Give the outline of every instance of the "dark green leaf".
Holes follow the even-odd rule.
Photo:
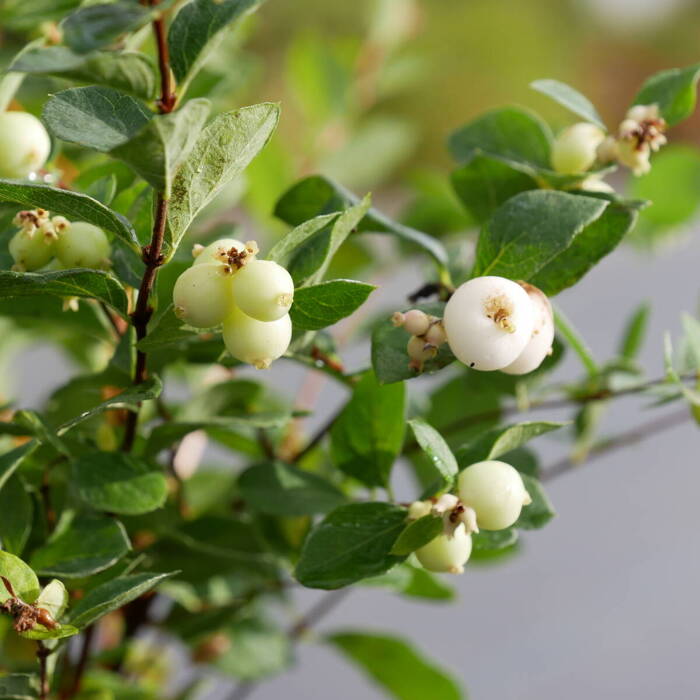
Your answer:
[[[124,0],[120,1],[88,5],[77,10],[68,16],[61,25],[64,42],[77,53],[86,53],[109,44],[121,35],[134,30],[147,23],[152,18],[152,9],[137,3]]]
[[[91,197],[81,193],[53,187],[44,184],[0,179],[0,201],[14,202],[30,208],[39,207],[49,210],[54,214],[60,214],[72,220],[85,221],[112,233],[133,249],[140,250],[134,229],[126,218],[110,209]]]
[[[4,550],[17,555],[21,555],[32,529],[33,502],[26,490],[22,480],[14,473],[0,489],[0,541]]]
[[[376,683],[398,700],[425,700],[429,698],[436,700],[461,700],[463,696],[456,682],[448,673],[429,662],[410,644],[398,638],[356,631],[348,631],[330,635],[326,639],[360,667]]]
[[[40,575],[67,578],[88,576],[103,570],[119,561],[130,549],[129,540],[122,524],[113,518],[84,515],[75,517],[70,514],[60,520],[56,529],[47,542],[34,553],[31,559],[31,565]]]
[[[618,352],[621,357],[631,360],[636,358],[642,346],[647,329],[651,308],[648,302],[643,302],[636,310],[627,322],[620,345]]]
[[[523,507],[521,514],[514,527],[522,529],[538,529],[543,527],[556,515],[553,507],[539,481],[533,477],[520,473],[526,489],[532,499],[532,503]]]
[[[436,537],[443,532],[444,526],[442,517],[429,514],[414,521],[410,522],[399,536],[391,551],[393,555],[404,556],[408,555],[432,541]]]
[[[311,530],[305,542],[294,574],[302,585],[312,588],[333,589],[345,586],[367,577],[376,576],[385,572],[402,559],[390,553],[397,538],[405,526],[406,510],[388,503],[358,503],[339,507]]]
[[[515,162],[542,168],[549,168],[551,134],[546,124],[533,113],[517,107],[507,107],[493,110],[455,131],[449,138],[448,145],[452,155],[459,163],[468,162],[476,150]]]
[[[255,510],[272,515],[287,516],[310,515],[327,512],[343,504],[347,500],[343,493],[325,479],[317,475],[283,463],[277,462],[255,465],[245,470],[238,479],[238,487],[242,498]]]
[[[695,64],[685,68],[676,68],[659,72],[648,78],[642,86],[633,103],[645,105],[657,104],[663,118],[672,126],[689,117],[695,110],[697,81],[700,76],[700,64]]]
[[[37,443],[33,441],[19,446],[1,455],[0,456],[0,489],[2,489],[8,480],[22,462],[25,459],[36,449]]]
[[[126,317],[128,310],[128,300],[124,289],[119,281],[109,273],[101,270],[71,269],[52,272],[29,273],[0,270],[0,297],[45,296],[92,298],[104,302]]]
[[[406,425],[404,416],[405,390],[403,383],[383,386],[378,383],[372,371],[365,373],[355,387],[352,396],[335,422],[331,431],[331,453],[334,464],[342,471],[369,486],[386,486],[393,465],[402,448]]]
[[[73,485],[82,499],[95,510],[126,515],[137,515],[147,513],[163,506],[167,496],[167,486],[164,474],[150,464],[136,457],[120,452],[96,452],[84,454],[72,463]]]
[[[421,418],[416,418],[408,421],[416,440],[421,448],[428,457],[435,471],[437,478],[435,483],[431,488],[432,493],[451,488],[459,469],[457,462],[450,448],[438,431]]]
[[[503,530],[491,531],[482,530],[477,533],[472,533],[472,550],[470,561],[478,562],[499,557],[514,551],[518,541],[518,532],[513,528],[508,528]]]
[[[259,0],[221,0],[214,2],[207,0],[192,0],[178,12],[169,29],[168,40],[171,64],[176,80],[186,88],[192,78],[201,68],[210,53],[218,44],[224,29],[233,22],[258,7]]]
[[[267,143],[276,127],[279,117],[279,105],[271,103],[264,103],[221,114],[211,121],[200,135],[194,147],[175,178],[169,207],[168,228],[166,235],[166,245],[169,255],[173,253],[193,219],[221,190],[225,185],[239,175]]]
[[[476,462],[498,458],[503,455],[523,445],[538,436],[569,425],[569,422],[565,422],[535,421],[537,422],[524,422],[507,426],[502,426],[486,432],[474,441],[458,448],[455,452],[460,468],[463,469]]]
[[[576,236],[589,224],[599,218],[608,204],[605,200],[548,190],[537,190],[518,194],[501,205],[479,235],[473,276],[498,275],[512,279],[529,280],[554,259],[569,247]]]
[[[12,586],[15,594],[26,603],[33,603],[37,598],[40,592],[40,585],[36,575],[32,569],[26,563],[16,556],[10,553],[4,551],[0,551],[0,576],[8,579]],[[4,602],[11,596],[4,584],[0,581],[0,603]]]
[[[305,222],[301,223],[282,237],[273,247],[268,253],[267,259],[275,261],[284,266],[290,259],[294,251],[305,243],[316,234],[329,225],[338,217],[339,212],[320,215]]]
[[[175,572],[166,574],[144,573],[120,577],[106,582],[94,588],[73,607],[68,618],[69,622],[73,625],[80,628],[85,627],[106,614],[120,608],[151,590],[168,578],[175,575]]]
[[[295,292],[294,301],[290,314],[295,329],[308,330],[319,330],[333,324],[350,315],[365,302],[371,292],[376,288],[372,285],[352,280],[333,280],[316,285],[300,289]]]
[[[4,675],[0,675],[0,700],[34,700],[39,697],[40,687],[39,678],[37,674],[8,674]]]
[[[541,93],[549,97],[570,111],[588,121],[597,125],[604,130],[606,130],[605,124],[592,103],[586,97],[570,86],[557,80],[549,79],[540,79],[531,83],[531,87]]]

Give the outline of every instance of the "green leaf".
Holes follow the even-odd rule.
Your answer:
[[[128,299],[125,291],[121,284],[112,274],[101,270],[71,269],[52,272],[34,273],[15,272],[8,270],[0,270],[0,297],[17,297],[36,296],[79,297],[99,300],[110,306],[126,318],[128,314]]]
[[[0,489],[0,541],[4,550],[12,554],[21,555],[31,532],[33,512],[33,503],[22,481],[17,475],[13,473]]]
[[[449,446],[437,430],[421,418],[416,418],[408,421],[416,440],[423,451],[429,458],[437,477],[436,482],[427,490],[431,491],[430,495],[438,491],[450,489],[459,470],[458,464]]]
[[[402,559],[390,553],[397,538],[405,526],[406,510],[388,503],[357,503],[339,507],[328,515],[311,530],[305,542],[294,575],[302,585],[312,588],[333,589],[345,586],[365,578],[382,574]]]
[[[348,631],[331,635],[325,638],[357,665],[377,684],[398,700],[424,700],[431,698],[438,700],[460,700],[463,696],[455,680],[446,672],[425,659],[414,646],[398,638],[382,635],[357,631]]]
[[[576,283],[598,262],[616,248],[625,236],[634,226],[637,219],[637,210],[626,205],[612,202],[605,208],[601,216],[588,225],[574,237],[573,241],[566,249],[545,265],[529,280],[546,294],[552,296]]]
[[[470,562],[478,562],[497,558],[509,553],[513,552],[518,542],[518,532],[513,528],[508,528],[503,530],[492,531],[482,530],[477,533],[472,533],[472,552],[470,558]]]
[[[483,434],[474,441],[460,447],[456,451],[456,455],[460,468],[463,469],[476,462],[495,459],[527,443],[538,436],[569,425],[569,422],[533,421],[498,427]]]
[[[384,386],[379,384],[372,371],[364,374],[355,386],[352,397],[345,406],[331,429],[331,456],[336,467],[370,487],[387,485],[392,467],[401,450],[405,432],[405,389],[402,383]]]
[[[111,154],[127,163],[145,180],[166,197],[170,197],[173,180],[180,166],[186,159],[194,147],[209,113],[210,105],[208,100],[200,98],[188,101],[182,108],[169,114],[157,115],[151,119],[127,142],[111,150]]]
[[[221,114],[214,118],[201,133],[194,147],[175,178],[169,207],[168,228],[166,232],[166,246],[171,256],[193,219],[221,190],[225,185],[239,175],[267,143],[276,127],[279,117],[279,105],[271,103],[264,103]]]
[[[533,113],[518,107],[507,107],[492,110],[457,130],[451,135],[448,141],[449,150],[454,158],[461,163],[469,161],[475,152],[480,152],[537,168],[549,168],[551,135],[548,127],[540,118]]]
[[[90,590],[83,598],[78,601],[71,611],[68,620],[71,624],[79,628],[86,627],[101,617],[124,606],[154,588],[166,579],[176,575],[176,571],[169,573],[141,573],[133,575],[120,577],[106,582]]]
[[[367,586],[387,588],[408,597],[423,599],[434,602],[444,602],[453,600],[455,596],[454,588],[445,584],[443,579],[432,574],[420,566],[414,566],[407,561],[396,566],[386,573],[379,576],[363,580],[361,584]]]
[[[595,124],[604,130],[607,130],[605,124],[592,103],[582,94],[570,86],[557,80],[551,79],[541,79],[533,81],[530,85],[533,89],[549,97],[570,111],[588,121]]]
[[[0,179],[0,201],[14,202],[29,208],[39,207],[50,210],[52,214],[60,214],[72,220],[83,221],[93,224],[115,235],[136,251],[140,250],[137,237],[132,226],[126,218],[110,209],[98,201],[82,193],[52,187],[44,184]]]
[[[532,503],[523,507],[521,514],[514,526],[514,527],[527,530],[534,529],[539,529],[545,526],[555,515],[555,511],[540,482],[536,478],[520,473],[526,489],[532,499]]]
[[[35,551],[31,559],[31,565],[41,576],[55,576],[63,578],[72,578],[89,576],[112,566],[130,550],[130,543],[123,525],[113,518],[87,515],[75,516],[70,512],[67,517],[63,517],[54,532],[45,544]]]
[[[181,9],[175,17],[168,32],[168,43],[172,70],[183,94],[191,80],[201,68],[209,55],[216,47],[223,36],[223,31],[228,25],[252,11],[260,4],[258,0],[221,0],[215,3],[208,0],[192,0]]]
[[[199,329],[194,329],[184,324],[174,313],[172,304],[169,304],[167,308],[160,314],[149,329],[148,335],[137,344],[138,349],[148,352],[159,350],[169,346],[192,340],[196,340],[201,332]]]
[[[407,353],[407,346],[410,336],[403,328],[394,326],[388,313],[385,319],[377,324],[372,334],[372,366],[379,381],[383,384],[390,384],[412,378],[418,375],[409,365],[410,359]],[[431,374],[451,364],[455,358],[446,342],[439,348],[437,356],[425,363],[421,374]],[[413,306],[435,316],[442,317],[445,304],[436,302],[428,304],[421,304]]]
[[[625,359],[634,360],[638,355],[645,337],[652,306],[647,302],[643,302],[637,308],[627,322],[619,347],[618,354]]]
[[[35,450],[37,446],[36,442],[32,441],[19,446],[1,455],[0,456],[0,489],[2,489],[21,463]]]
[[[599,218],[609,203],[604,200],[574,195],[550,190],[537,190],[521,193],[511,198],[498,209],[482,231],[478,240],[475,263],[472,276],[498,275],[512,279],[522,279],[528,281],[570,246],[576,235],[592,222]]]
[[[481,153],[475,149],[467,161],[457,170],[452,173],[451,178],[453,188],[467,210],[479,224],[484,224],[499,206],[518,193],[529,190],[538,189],[539,185],[533,177],[492,156]]]
[[[238,478],[238,486],[241,498],[247,502],[253,509],[266,514],[284,516],[294,516],[311,515],[330,511],[346,502],[346,496],[329,482],[320,476],[280,462],[271,462],[252,466],[245,470]]]
[[[320,284],[299,289],[295,292],[293,305],[290,311],[290,315],[295,329],[306,330],[319,330],[333,324],[350,315],[365,302],[371,292],[376,288],[372,285],[352,280],[332,280]]]
[[[123,0],[90,5],[80,8],[72,13],[62,22],[61,27],[64,42],[72,49],[79,53],[85,53],[112,43],[119,36],[139,28],[151,20],[153,10],[137,3]]]
[[[659,72],[653,75],[645,81],[632,103],[645,105],[658,104],[661,115],[671,127],[689,117],[695,110],[697,81],[700,76],[700,64],[696,64],[683,68],[676,68]]]
[[[303,179],[291,187],[277,202],[274,215],[291,225],[298,226],[319,215],[326,215],[344,209],[348,206],[357,204],[361,201],[355,194],[325,176],[315,175]],[[418,246],[427,252],[441,265],[447,265],[448,255],[443,245],[433,237],[392,220],[371,206],[357,226],[357,231],[391,234]]]
[[[33,570],[26,563],[16,556],[5,551],[0,551],[0,576],[8,579],[13,588],[15,595],[27,603],[33,603],[37,598],[40,592],[40,585],[37,577]],[[0,581],[0,603],[4,602],[11,596],[4,584]]]
[[[64,639],[78,634],[80,630],[70,625],[64,625],[62,624],[53,629],[49,629],[38,624],[31,630],[21,633],[21,636],[27,639],[34,640]]]
[[[126,515],[138,515],[147,513],[163,506],[167,497],[167,485],[164,473],[150,464],[136,457],[120,452],[96,452],[84,454],[72,463],[73,485],[81,499],[95,510]]]
[[[31,74],[52,76],[90,84],[104,85],[147,100],[154,98],[156,90],[156,83],[154,67],[150,58],[140,52],[118,51],[109,51],[79,54],[64,46],[33,47],[18,57],[7,70]]]
[[[409,523],[399,536],[392,548],[391,553],[400,556],[404,556],[408,555],[432,541],[436,537],[443,532],[444,526],[442,517],[429,514]]]
[[[328,214],[320,215],[308,221],[301,223],[282,237],[273,247],[268,253],[267,259],[275,261],[284,266],[288,263],[294,251],[305,243],[316,234],[334,221],[339,216],[339,212],[335,212]]]
[[[0,674],[0,700],[34,700],[39,697],[40,691],[40,685],[38,675],[34,674]]]

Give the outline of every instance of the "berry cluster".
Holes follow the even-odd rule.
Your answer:
[[[51,143],[50,138],[42,122],[33,115],[25,112],[14,111],[0,113],[0,177],[13,178],[23,178],[41,168],[47,162],[51,149]]]
[[[205,247],[198,245],[193,248],[194,263],[178,277],[173,290],[174,313],[188,325],[198,328],[211,328],[223,324],[223,339],[229,353],[237,359],[264,370],[287,351],[291,340],[292,326],[288,312],[293,301],[294,287],[293,281],[286,269],[272,261],[257,259],[258,247],[254,241],[243,243],[234,239],[220,239]]]
[[[12,222],[21,229],[10,240],[9,251],[14,261],[13,270],[21,272],[40,270],[47,271],[83,267],[83,268],[106,269],[111,266],[110,257],[111,250],[109,240],[101,229],[87,222],[71,222],[61,216],[50,217],[49,212],[43,209],[20,211]]]
[[[462,471],[458,479],[457,495],[446,494],[430,501],[416,501],[410,506],[408,516],[412,520],[431,514],[443,517],[443,532],[416,551],[416,556],[423,567],[430,571],[448,573],[461,573],[471,554],[472,546],[471,534],[480,530],[500,530],[510,527],[518,520],[523,506],[532,502],[518,471],[502,461],[489,460],[473,464]]]
[[[413,337],[408,341],[409,367],[421,370],[424,362],[434,357],[440,344],[447,342],[454,355],[464,364],[471,368],[482,371],[500,370],[508,374],[519,375],[528,373],[536,369],[551,351],[554,334],[554,324],[551,306],[545,294],[536,287],[524,282],[517,283],[498,276],[484,276],[471,279],[460,286],[452,295],[445,308],[442,320],[427,315],[421,311],[414,309],[404,313],[396,312],[392,318],[395,325],[403,326]]]

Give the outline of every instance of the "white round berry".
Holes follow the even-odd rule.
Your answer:
[[[445,307],[443,323],[450,349],[462,363],[477,370],[488,371],[500,369],[508,365],[516,359],[530,339],[534,325],[534,311],[528,296],[521,286],[505,278],[493,276],[484,276],[467,281],[456,290]]]
[[[89,223],[78,221],[64,227],[58,235],[58,239],[55,244],[55,254],[66,268],[78,268],[107,269],[110,265],[110,257],[111,249],[109,241],[103,230]]]
[[[205,247],[196,248],[197,251],[195,255],[194,265],[216,262],[226,262],[228,253],[232,248],[239,252],[245,249],[245,244],[237,239],[229,238],[223,238],[215,241]]]
[[[175,314],[186,323],[197,328],[210,328],[221,324],[231,312],[233,305],[233,297],[231,289],[231,276],[229,267],[219,263],[209,263],[190,267],[179,276],[173,288],[173,301]]]
[[[415,552],[416,556],[423,567],[429,571],[445,573],[462,573],[464,566],[468,560],[471,553],[472,545],[471,537],[466,531],[464,524],[460,523],[455,529],[452,535],[444,534],[439,535]]]
[[[439,321],[432,322],[428,330],[423,336],[426,342],[436,347],[438,347],[446,342],[446,335],[442,321],[438,320]]]
[[[292,333],[292,326],[289,314],[270,322],[265,322],[257,320],[248,316],[235,305],[233,310],[225,320],[223,327],[223,337],[227,350],[234,358],[252,365],[259,369],[267,369],[274,360],[282,356],[287,350],[291,341]]]
[[[31,114],[17,111],[0,112],[0,177],[13,178],[23,178],[42,167],[48,158],[51,148],[50,138],[41,121]]]
[[[421,336],[427,332],[430,326],[430,317],[422,311],[417,309],[411,309],[403,314],[403,324],[402,324],[406,331],[412,335]]]
[[[292,304],[294,292],[294,284],[292,278],[285,268],[272,261],[254,259],[250,261],[239,270],[234,272],[232,284],[236,305],[247,315],[257,320],[269,322],[283,317],[288,311]]]
[[[557,172],[567,174],[581,173],[589,169],[594,163],[596,159],[596,151],[599,145],[605,138],[605,132],[597,126],[591,123],[581,122],[564,129],[557,137],[552,145],[551,158],[552,167]]]
[[[522,507],[532,501],[526,490],[519,472],[511,466],[501,461],[489,460],[473,464],[462,471],[458,478],[458,491],[461,502],[466,506],[473,508],[476,513],[476,519],[479,527],[488,530],[500,530],[511,526],[518,520]]]
[[[505,374],[520,375],[526,374],[538,368],[546,357],[551,353],[555,330],[551,305],[547,297],[541,290],[534,286],[526,283],[521,283],[528,295],[533,305],[535,320],[531,338],[516,360],[502,369]]]
[[[32,271],[43,267],[50,261],[54,254],[55,239],[43,235],[40,229],[36,229],[31,236],[27,230],[18,231],[9,242],[9,251],[15,263],[15,269],[19,271]]]

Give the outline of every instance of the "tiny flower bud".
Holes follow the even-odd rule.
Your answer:
[[[205,246],[197,243],[195,245],[194,243],[191,253],[193,258],[198,258],[205,249]]]
[[[392,314],[391,320],[392,324],[396,327],[400,327],[404,325],[405,320],[405,316],[401,311],[397,311]]]
[[[412,336],[407,343],[407,352],[410,358],[409,367],[416,370],[421,371],[425,362],[434,358],[437,353],[437,348],[425,342],[422,338],[416,336]]]
[[[423,337],[428,344],[438,347],[447,341],[446,334],[441,320],[434,321]]]
[[[404,315],[404,327],[410,335],[420,336],[424,335],[428,330],[430,326],[430,318],[423,311],[416,309],[408,310]]]
[[[459,501],[458,497],[452,494],[447,493],[440,496],[432,508],[432,511],[437,515],[442,515],[458,506]]]

